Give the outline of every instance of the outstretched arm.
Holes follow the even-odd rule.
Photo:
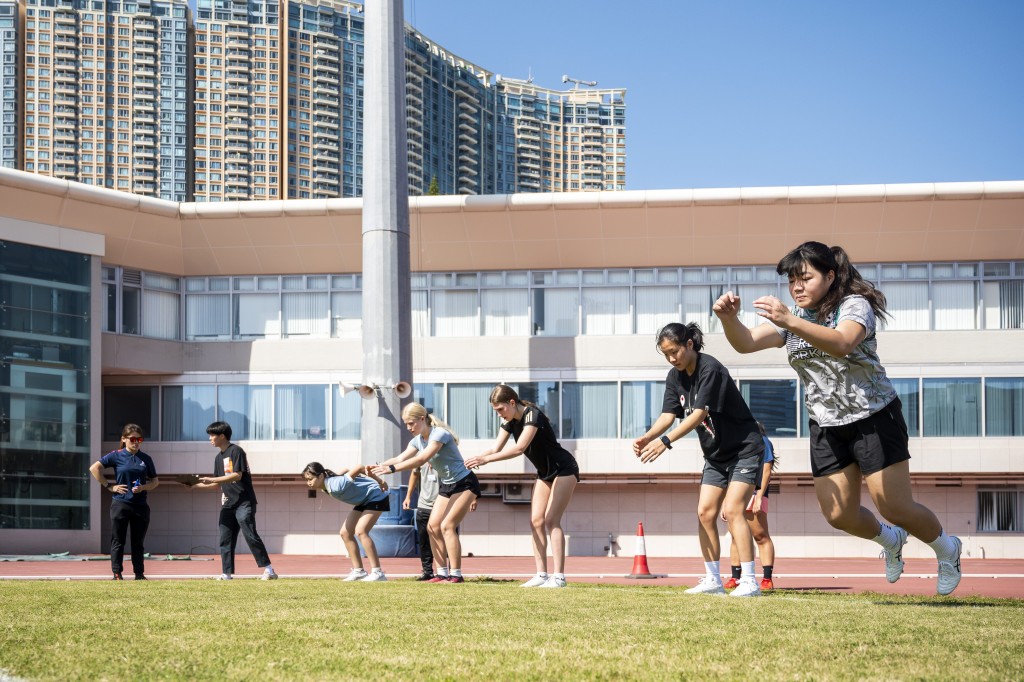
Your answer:
[[[784,346],[784,339],[776,330],[768,325],[760,325],[752,329],[747,327],[739,320],[740,300],[731,290],[720,296],[713,306],[713,311],[721,322],[726,337],[730,344],[737,352],[745,354],[771,348],[777,348]],[[757,300],[753,305],[757,308]]]
[[[526,448],[532,440],[536,433],[536,427],[525,427],[519,440],[511,447],[505,447],[509,440],[511,434],[503,429],[499,429],[494,447],[466,460],[466,466],[471,469],[475,469],[484,464],[513,458],[524,453]]]

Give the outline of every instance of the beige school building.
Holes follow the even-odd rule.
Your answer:
[[[893,318],[879,334],[879,353],[900,394],[911,433],[914,496],[937,514],[948,532],[964,538],[965,557],[1021,557],[1024,543],[1024,181],[707,189],[411,198],[413,396],[455,428],[465,457],[489,447],[498,426],[486,398],[494,383],[507,382],[543,408],[580,464],[582,479],[564,520],[570,555],[630,554],[637,522],[644,522],[649,555],[697,556],[696,505],[702,458],[696,437],[687,438],[653,464],[639,464],[629,445],[659,415],[667,365],[655,349],[654,334],[666,321],[695,321],[705,330],[705,351],[724,362],[776,446],[781,464],[772,489],[770,523],[780,561],[787,556],[873,556],[878,546],[837,532],[822,519],[813,492],[801,390],[782,350],[742,356],[731,350],[710,310],[715,297],[731,288],[746,302],[766,293],[789,297],[773,266],[791,247],[811,239],[844,246],[863,274],[885,292]],[[116,446],[120,426],[129,421],[142,424],[163,485],[149,495],[152,515],[146,550],[156,553],[216,552],[219,494],[185,488],[174,475],[212,472],[213,454],[204,429],[215,418],[230,422],[250,461],[259,502],[257,525],[271,553],[342,554],[338,528],[349,508],[321,494],[311,498],[298,472],[311,460],[336,469],[392,456],[360,442],[360,411],[373,405],[340,385],[362,382],[361,319],[379,312],[363,308],[361,297],[361,199],[341,199],[190,204],[140,197],[0,168],[0,554],[105,551],[109,546],[108,495],[87,475],[88,464]],[[479,555],[530,555],[529,500],[533,471],[523,457],[479,469],[486,496],[462,526],[464,551]],[[929,557],[932,551],[912,539],[907,555]]]

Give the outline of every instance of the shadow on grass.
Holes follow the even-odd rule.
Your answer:
[[[1011,599],[1001,600],[980,599],[976,600],[942,598],[936,595],[935,597],[927,597],[928,601],[900,601],[885,599],[871,602],[877,605],[884,606],[903,606],[921,608],[992,608],[996,607],[1004,608],[1014,601],[1020,601]]]

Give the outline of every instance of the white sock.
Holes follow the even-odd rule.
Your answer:
[[[741,562],[741,580],[745,578],[756,579],[754,572],[754,561],[750,561],[748,562]]]
[[[448,567],[442,567],[438,569],[437,575],[441,577],[449,577],[449,571]]]
[[[556,579],[565,580],[565,576],[564,573],[554,573],[553,575]]]
[[[708,576],[718,582],[721,582],[720,567],[720,561],[712,561],[710,562],[704,562],[707,577]]]
[[[937,538],[928,544],[935,551],[936,555],[939,560],[954,560],[956,553],[956,546],[951,537],[946,534],[943,529]]]
[[[272,566],[268,564],[268,565],[264,567],[265,574],[266,573],[274,573],[274,570]]]
[[[457,576],[461,577],[462,573],[461,569],[451,569],[451,576]]]
[[[545,579],[549,577],[549,574],[545,571],[539,571],[536,576],[536,577],[543,578]]]
[[[373,567],[372,569],[372,573],[378,574],[382,574],[383,572],[381,567]]]
[[[897,546],[899,539],[894,529],[889,525],[883,522],[880,522],[880,530],[878,535],[872,540],[887,549],[894,550],[899,550]]]

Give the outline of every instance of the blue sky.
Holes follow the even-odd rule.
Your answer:
[[[466,60],[504,76],[524,78],[531,72],[537,85],[560,89],[562,74],[627,90],[627,189],[641,189],[1002,180],[1024,180],[1024,3],[1010,0],[969,2],[902,0],[848,2],[639,0],[631,2],[564,0],[497,2],[490,0],[405,0],[406,19],[425,35]]]

